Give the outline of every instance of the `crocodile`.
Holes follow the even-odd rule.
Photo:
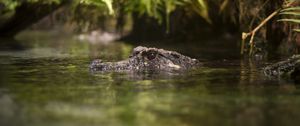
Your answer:
[[[287,77],[294,80],[299,81],[300,79],[300,55],[295,55],[283,61],[278,62],[265,67],[263,70],[264,74],[268,76],[277,77]]]
[[[121,61],[115,62],[103,62],[102,60],[98,59],[93,60],[91,64],[90,65],[90,70],[95,72],[100,71],[168,71],[187,70],[195,67],[201,65],[201,63],[196,59],[191,58],[174,51],[170,51],[162,49],[154,48],[150,48],[141,46],[137,46],[139,47],[134,48],[129,58]]]

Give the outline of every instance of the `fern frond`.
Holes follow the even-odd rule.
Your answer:
[[[300,6],[295,6],[297,7],[289,7],[281,10],[281,12],[292,11],[300,11]]]
[[[287,15],[296,16],[300,16],[300,12],[282,12],[278,14],[283,15]]]
[[[281,19],[277,21],[281,22],[287,22],[300,23],[300,19]]]
[[[293,31],[298,32],[300,32],[300,29],[293,29]]]

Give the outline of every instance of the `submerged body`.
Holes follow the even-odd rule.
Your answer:
[[[281,77],[283,76],[288,77],[295,80],[299,80],[300,78],[300,55],[294,55],[286,60],[273,64],[269,66],[265,67],[263,71],[265,75],[270,76]]]
[[[174,51],[169,51],[161,49],[138,46],[133,51],[129,58],[125,60],[117,62],[103,62],[100,60],[95,60],[91,63],[90,68],[93,71],[141,71],[145,70],[156,71],[163,71],[182,70],[186,70],[194,67],[199,65],[199,61],[195,59],[185,56]]]

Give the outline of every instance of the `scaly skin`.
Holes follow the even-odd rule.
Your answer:
[[[128,59],[117,62],[103,62],[100,60],[95,60],[91,63],[90,68],[93,71],[139,71],[144,70],[159,71],[165,71],[182,70],[186,70],[200,65],[199,61],[195,59],[185,56],[174,51],[169,51],[161,49],[138,46],[138,47],[134,48],[134,49],[131,55]]]
[[[300,62],[300,55],[295,55],[291,57],[284,61],[279,62],[266,67],[263,70],[264,74],[268,76],[273,76],[277,77],[286,76],[290,77],[291,79],[295,79],[299,78]]]

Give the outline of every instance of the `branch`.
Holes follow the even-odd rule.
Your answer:
[[[277,10],[272,13],[265,19],[256,27],[251,31],[247,33],[243,32],[242,35],[242,42],[241,53],[242,55],[244,51],[245,39],[247,39],[250,35],[251,37],[249,42],[250,44],[250,50],[249,55],[251,55],[253,51],[254,42],[253,40],[256,33],[259,29],[263,26],[271,19],[279,13],[281,9],[279,9]]]

